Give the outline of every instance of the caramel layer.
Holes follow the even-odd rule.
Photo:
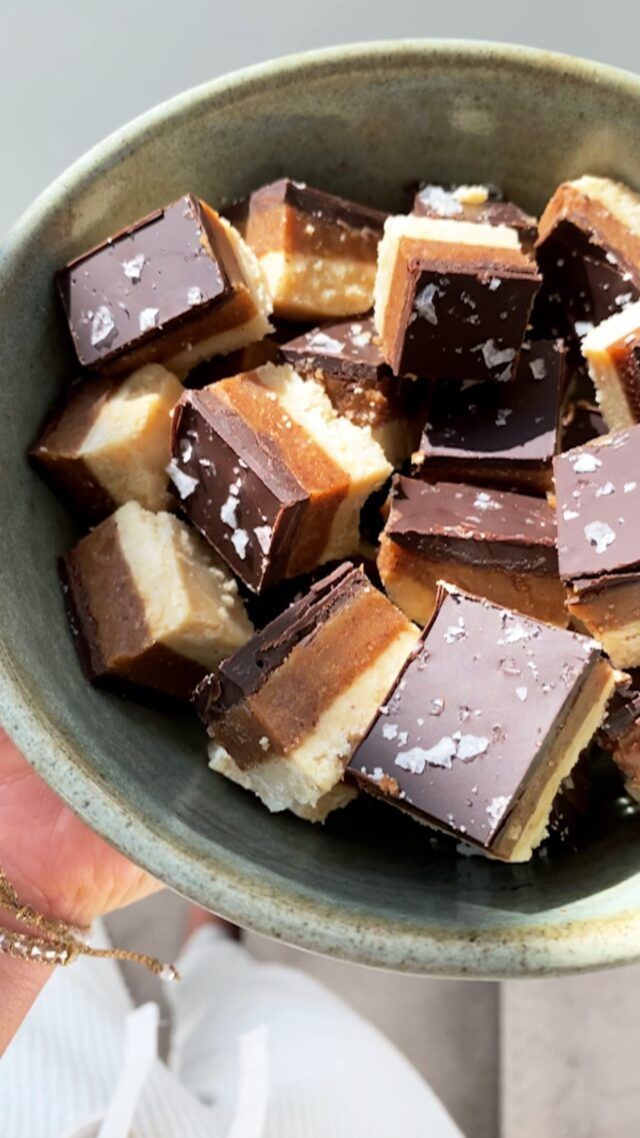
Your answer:
[[[371,229],[351,227],[345,223],[302,212],[287,203],[276,207],[262,208],[253,204],[245,231],[246,240],[259,257],[269,252],[302,253],[318,257],[345,258],[375,263],[379,233]]]
[[[378,567],[382,581],[391,599],[413,620],[421,624],[426,624],[435,610],[438,581],[444,580],[469,593],[542,621],[564,627],[568,622],[564,588],[558,578],[507,571],[497,566],[483,567],[464,564],[459,561],[434,559],[411,553],[383,535],[378,561]]]
[[[319,562],[329,539],[334,519],[349,490],[349,476],[310,436],[307,432],[286,413],[278,399],[273,397],[251,372],[216,385],[215,394],[241,416],[256,434],[268,437],[293,476],[309,495],[309,504],[302,519],[296,538],[288,573],[301,572]]]
[[[284,662],[259,690],[229,712],[216,732],[216,738],[232,755],[240,767],[258,762],[266,747],[259,740],[268,740],[268,751],[288,754],[311,733],[322,715],[340,695],[391,643],[408,626],[405,618],[377,591],[372,588],[358,594],[310,637],[295,648]]]

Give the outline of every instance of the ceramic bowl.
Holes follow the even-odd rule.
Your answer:
[[[94,829],[177,891],[245,926],[316,951],[371,965],[440,975],[514,976],[587,969],[640,957],[640,820],[616,793],[616,778],[597,783],[589,840],[581,853],[537,858],[528,866],[510,867],[433,848],[426,831],[377,803],[357,804],[317,829],[286,814],[272,817],[250,796],[206,770],[203,731],[195,721],[168,717],[91,689],[83,680],[68,633],[55,568],[56,556],[74,543],[74,525],[23,457],[48,405],[75,370],[52,283],[53,270],[114,230],[190,189],[215,205],[285,173],[384,208],[401,208],[402,188],[416,179],[498,183],[527,208],[537,212],[560,180],[587,172],[612,175],[640,188],[640,80],[602,66],[533,50],[471,43],[397,42],[343,48],[288,58],[209,83],[155,109],[103,142],[54,183],[22,218],[0,251],[0,514],[3,532],[0,565],[0,718],[38,771]]]

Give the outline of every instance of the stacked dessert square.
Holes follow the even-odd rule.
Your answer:
[[[362,791],[497,860],[524,862],[578,799],[594,744],[614,757],[630,793],[640,796],[640,196],[607,178],[585,176],[556,189],[539,222],[493,186],[420,186],[408,213],[388,214],[285,178],[217,210],[189,194],[124,229],[61,269],[56,280],[78,365],[31,449],[30,457],[85,530],[77,545],[61,558],[60,572],[72,633],[88,679],[131,696],[193,705],[207,728],[211,769],[257,795],[268,808],[318,822]]]

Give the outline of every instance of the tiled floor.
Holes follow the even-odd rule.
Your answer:
[[[640,967],[560,980],[522,981],[499,984],[431,980],[373,971],[307,954],[251,934],[246,942],[258,957],[303,968],[332,989],[375,1024],[404,1051],[437,1092],[468,1138],[637,1138],[640,1133]],[[110,918],[111,935],[117,943],[158,953],[168,960],[175,956],[183,935],[185,903],[168,892]],[[127,971],[137,1000],[158,997],[158,983],[138,969]]]

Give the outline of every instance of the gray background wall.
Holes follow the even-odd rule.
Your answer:
[[[640,18],[636,0],[619,0],[609,9],[598,0],[459,0],[275,0],[17,0],[0,0],[0,134],[2,141],[2,180],[0,186],[0,234],[6,229],[44,186],[87,148],[127,120],[170,95],[233,69],[294,51],[358,40],[420,36],[474,38],[517,42],[584,55],[630,69],[639,69],[638,37]]]

